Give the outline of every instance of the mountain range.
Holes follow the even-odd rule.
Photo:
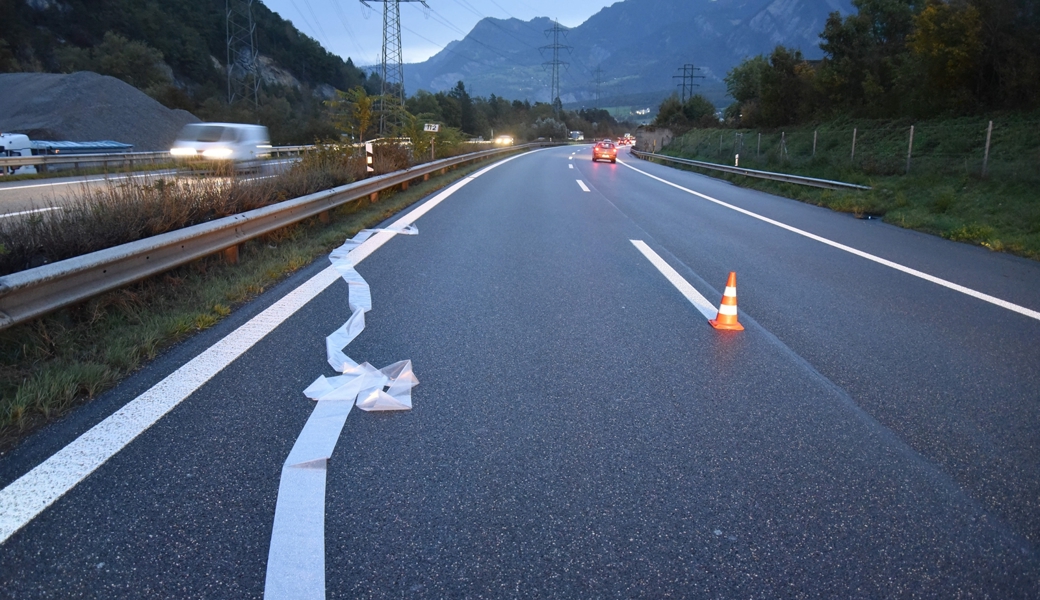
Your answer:
[[[725,104],[724,76],[746,57],[770,53],[777,44],[801,50],[808,59],[820,58],[819,36],[831,11],[849,15],[854,10],[849,0],[623,0],[603,9],[578,26],[560,35],[559,60],[566,63],[560,75],[561,101],[570,106],[631,102],[649,96],[659,99],[676,90],[683,65],[695,64],[699,91],[718,105]],[[530,20],[485,18],[462,40],[453,42],[425,62],[405,65],[405,88],[410,94],[421,88],[433,92],[449,89],[461,79],[472,94],[485,96],[493,93],[506,98],[550,102],[550,71],[546,63],[553,61],[553,21],[545,17]]]

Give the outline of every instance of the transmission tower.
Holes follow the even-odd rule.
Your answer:
[[[380,134],[386,134],[389,130],[401,125],[400,112],[405,100],[403,58],[401,36],[400,2],[420,2],[425,8],[430,9],[425,0],[359,0],[368,8],[368,2],[384,2],[383,19],[383,36],[381,74],[382,82],[379,102],[380,124]]]
[[[601,86],[603,82],[602,75],[603,77],[603,71],[601,67],[597,66],[594,72],[595,96],[596,102],[595,107],[596,109],[600,108],[601,96]]]
[[[686,64],[677,70],[682,71],[682,75],[675,75],[672,79],[679,79],[683,80],[676,86],[681,88],[681,101],[684,105],[688,97],[692,99],[694,87],[699,87],[699,84],[694,83],[694,79],[705,77],[694,73],[701,69],[691,64]]]
[[[257,43],[256,42],[256,25],[252,13],[253,0],[226,0],[227,85],[228,93],[228,104],[232,105],[238,102],[252,103],[254,111],[258,109],[260,80]]]
[[[554,25],[552,28],[545,30],[545,36],[552,36],[553,43],[539,48],[539,50],[547,50],[551,49],[553,52],[553,60],[542,64],[547,67],[551,66],[552,71],[551,92],[550,96],[556,117],[559,118],[559,111],[562,104],[560,100],[560,67],[570,64],[560,60],[559,54],[561,49],[570,49],[573,47],[559,43],[562,33],[565,37],[568,29],[561,26],[558,21],[554,21]]]

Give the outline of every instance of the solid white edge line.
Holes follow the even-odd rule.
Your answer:
[[[147,173],[132,175],[113,176],[78,180],[64,182],[46,183],[41,184],[15,185],[7,187],[0,187],[0,192],[8,190],[19,190],[46,187],[56,187],[108,181],[117,181],[125,179],[133,179],[178,174],[174,171],[158,171],[160,172]]]
[[[897,263],[811,233],[694,191],[651,174],[628,164],[623,161],[619,161],[623,165],[650,178],[708,201],[797,234],[860,257],[961,293],[1040,321],[1040,312],[1021,306]]]
[[[6,218],[29,214],[33,214],[42,212],[46,212],[54,210],[58,210],[62,207],[47,207],[43,208],[16,212],[10,213],[0,214],[0,218]]]
[[[8,539],[217,374],[340,278],[339,273],[330,265],[191,360],[0,491],[0,545]],[[505,159],[462,179],[394,222],[392,229],[409,225],[459,189],[489,170],[520,157],[540,151],[536,150]],[[356,266],[396,234],[383,230],[350,252],[350,258]]]
[[[585,192],[590,192],[590,190],[582,180],[576,180],[581,189]]]
[[[642,240],[630,240],[631,242],[670,283],[696,308],[709,320],[717,318],[718,310],[713,305]]]

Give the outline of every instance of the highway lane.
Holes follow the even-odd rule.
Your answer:
[[[916,278],[760,222],[644,177],[633,180],[630,169],[586,168],[587,162],[577,163],[592,183],[624,212],[645,227],[685,265],[713,282],[723,282],[729,269],[740,273],[742,308],[853,397],[857,403],[972,490],[974,496],[1017,526],[1034,543],[1040,540],[1040,476],[1040,454],[1037,450],[1036,425],[1040,422],[1040,363],[1034,347],[1040,333],[1037,321]],[[762,215],[1034,310],[1040,310],[1040,266],[1035,262],[896,228],[874,220],[865,220],[739,188],[717,180],[628,158],[627,165]],[[704,235],[704,229],[719,231],[722,235]]]
[[[1034,321],[879,268],[725,209],[706,205],[623,166],[570,159],[571,148],[524,155],[473,180],[418,221],[419,236],[397,236],[357,267],[372,287],[374,309],[348,355],[380,366],[410,357],[420,381],[409,414],[351,413],[329,468],[326,531],[328,597],[388,596],[879,597],[908,595],[1030,597],[1038,592],[1036,547],[1029,524],[1036,507],[995,503],[984,495],[994,481],[972,481],[918,438],[964,448],[958,437],[1007,416],[991,406],[972,411],[965,381],[940,378],[943,358],[959,369],[966,351],[982,364],[968,373],[976,386],[1000,385],[1009,396],[1030,389],[1021,346],[1037,336]],[[347,317],[345,284],[328,288],[0,547],[3,597],[261,597],[280,467],[312,408],[300,393],[318,374],[328,374],[323,339]],[[319,263],[222,324],[170,353],[106,397],[0,460],[3,486],[319,270]],[[737,270],[744,333],[717,333],[631,243],[641,239],[715,303],[729,269]],[[705,178],[663,169],[654,173],[756,208],[815,232],[839,237],[867,224],[772,197],[721,188]],[[877,227],[891,260],[946,260],[914,255],[922,235]],[[1012,302],[1039,279],[1028,263],[1011,262],[1003,289]],[[868,386],[870,377],[909,351],[943,344],[889,379]],[[962,267],[983,283],[999,256],[981,252]],[[899,326],[929,339],[896,342],[879,314],[897,312]],[[1037,457],[1035,448],[997,454],[1019,473]],[[997,371],[982,328],[1000,340],[1008,366]],[[1019,427],[1035,427],[1029,395],[1020,397]],[[948,401],[938,416],[925,414],[935,392]],[[976,348],[956,341],[970,334],[983,338]],[[961,247],[943,242],[938,249],[954,258]]]

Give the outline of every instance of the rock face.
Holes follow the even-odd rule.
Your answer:
[[[184,110],[171,110],[132,86],[118,79],[89,72],[78,72],[71,74],[17,73],[0,74],[0,131],[27,134],[32,140],[81,141],[113,140],[134,145],[133,151],[157,151],[168,150],[183,125],[200,120]]]

